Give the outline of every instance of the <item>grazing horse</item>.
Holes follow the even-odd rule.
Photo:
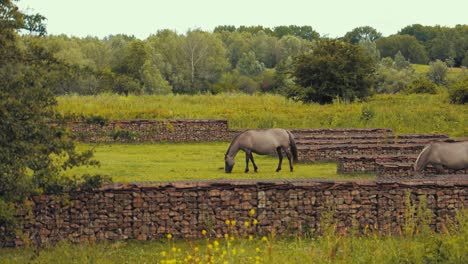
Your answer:
[[[447,168],[456,170],[461,169],[468,168],[468,141],[463,141],[459,142],[438,142],[432,143],[428,145],[422,150],[414,164],[414,169],[416,173],[424,169],[428,164],[432,164],[436,169],[439,173],[443,173],[443,166],[447,167]]]
[[[285,129],[273,128],[274,129],[258,130],[248,130],[236,136],[232,141],[225,155],[225,173],[231,173],[235,162],[234,159],[239,150],[243,150],[246,154],[246,165],[245,172],[249,172],[249,160],[251,160],[256,173],[258,168],[255,164],[252,153],[255,153],[261,155],[265,155],[277,153],[279,158],[279,164],[276,170],[277,173],[281,170],[282,160],[283,158],[282,151],[284,151],[289,161],[290,169],[291,173],[293,170],[293,164],[291,157],[291,155],[296,163],[297,159],[297,148],[292,134]]]

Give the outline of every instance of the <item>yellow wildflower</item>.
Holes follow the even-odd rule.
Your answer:
[[[230,224],[230,220],[228,218],[226,221],[225,219],[225,224],[229,226]]]
[[[172,237],[172,234],[168,233],[170,234],[167,234],[167,239],[170,239],[168,240],[172,239],[173,235]]]
[[[250,226],[250,222],[249,221],[245,221],[244,224],[245,227],[249,227]]]
[[[235,226],[236,224],[236,220],[232,220],[231,223],[232,226]]]
[[[257,225],[258,224],[258,220],[256,219],[253,220],[253,225]]]
[[[229,234],[225,233],[227,234],[224,234],[224,238],[227,239],[229,238]]]
[[[207,231],[206,230],[202,230],[201,232],[204,237],[207,233]]]
[[[248,238],[250,242],[251,241],[253,240],[253,236],[251,235],[250,234]]]
[[[250,213],[251,216],[254,216],[255,214],[255,209],[252,208],[249,213]]]
[[[261,240],[264,241],[268,241],[268,238],[265,236],[263,236]]]

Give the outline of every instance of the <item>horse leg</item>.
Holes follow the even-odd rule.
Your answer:
[[[284,148],[284,150],[288,159],[290,168],[290,171],[293,172],[293,169],[292,156],[290,152],[287,148]]]
[[[256,165],[253,158],[253,154],[251,152],[250,155],[250,159],[252,163],[254,168],[254,172],[257,172],[258,167]]]
[[[433,164],[433,166],[436,170],[438,174],[444,174],[446,173],[444,167],[442,165],[438,164]]]
[[[278,167],[276,171],[277,172],[279,172],[281,170],[283,155],[282,157],[281,147],[278,147],[277,149],[277,153],[279,158],[279,162]]]
[[[245,173],[248,173],[249,171],[249,164],[248,166],[249,162],[249,156],[252,154],[248,152],[246,152],[246,164]]]

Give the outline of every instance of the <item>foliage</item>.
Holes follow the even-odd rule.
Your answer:
[[[288,93],[288,97],[307,102],[331,103],[336,97],[346,101],[352,101],[356,98],[364,98],[370,95],[370,88],[372,84],[372,75],[374,71],[375,63],[373,59],[365,54],[361,47],[340,41],[334,40],[324,40],[319,42],[312,52],[301,55],[295,58],[293,73],[295,81],[301,88],[295,89]]]
[[[465,78],[458,81],[449,86],[449,94],[450,102],[456,104],[464,104],[468,103],[468,77],[465,77]]]
[[[399,58],[399,67],[392,59],[388,57],[382,59],[382,61],[378,64],[377,69],[375,75],[375,82],[374,86],[377,93],[387,93],[391,94],[398,93],[407,89],[407,87],[416,77],[413,68],[409,67],[408,66],[403,56],[399,57],[397,52],[396,59]]]
[[[46,192],[60,192],[74,187],[71,179],[66,176],[64,171],[79,165],[94,165],[98,163],[90,159],[92,155],[91,151],[78,152],[72,140],[68,137],[62,117],[56,113],[56,106],[57,102],[53,94],[48,88],[48,72],[50,68],[61,67],[60,63],[45,50],[36,44],[36,36],[29,39],[31,49],[27,50],[20,48],[16,33],[23,25],[23,15],[10,0],[1,1],[0,18],[1,27],[0,42],[0,123],[0,201],[1,207],[0,222],[10,223],[4,209],[11,208],[13,203],[21,204],[26,197],[35,193]]]
[[[407,68],[411,67],[410,66],[410,62],[406,60],[406,59],[402,54],[400,51],[398,51],[394,58],[395,68],[399,70]]]
[[[253,77],[259,75],[265,68],[264,64],[256,60],[255,54],[254,52],[250,52],[248,53],[244,53],[240,59],[237,65],[237,68],[240,74]]]
[[[236,69],[243,71],[237,64],[244,54],[253,55],[258,64],[272,70],[284,66],[284,62],[312,49],[314,44],[321,41],[319,34],[309,26],[299,26],[293,25],[270,28],[261,26],[218,26],[213,33],[199,30],[191,30],[182,34],[169,30],[161,30],[144,40],[126,35],[111,35],[102,39],[91,37],[82,38],[63,36],[45,36],[37,40],[36,36],[45,34],[44,22],[45,18],[38,14],[24,17],[25,24],[23,34],[19,39],[20,44],[24,50],[33,50],[39,47],[52,55],[60,64],[50,66],[44,77],[48,80],[48,86],[57,95],[74,93],[85,95],[113,92],[123,94],[162,94],[177,93],[192,94],[210,92],[212,86],[221,86],[222,76]],[[459,66],[465,64],[468,45],[466,40],[467,26],[459,25],[453,28],[416,26],[403,29],[399,34],[384,38],[376,29],[366,26],[355,28],[340,39],[362,46],[366,54],[378,61],[382,57],[395,57],[399,50],[409,62],[427,63],[429,59],[434,60],[439,59],[451,66]],[[260,91],[277,92],[292,86],[289,79],[286,83],[276,83],[272,89],[260,89]],[[255,81],[257,86],[264,86],[262,80],[249,73],[250,78],[243,81]],[[41,31],[27,34],[31,30]],[[255,89],[244,89],[251,92]]]
[[[377,47],[379,50],[382,57],[393,57],[400,51],[404,57],[408,59],[412,63],[418,63],[423,64],[427,63],[428,59],[427,53],[423,46],[418,41],[414,36],[404,35],[394,35],[387,37],[383,37],[376,40]]]
[[[343,41],[345,41],[353,44],[357,44],[363,41],[373,42],[377,40],[378,38],[382,37],[382,34],[376,30],[376,29],[369,26],[365,26],[363,27],[359,27],[355,28],[351,31],[346,33],[344,37],[343,36]]]
[[[468,33],[468,25],[457,25],[453,28],[440,26],[425,26],[418,24],[414,24],[404,28],[397,34],[404,35],[410,35],[415,37],[425,48],[431,61],[434,61],[438,59],[442,61],[447,61],[449,60],[453,61],[453,65],[457,67],[463,65],[463,61],[466,57],[466,51],[468,48],[468,41],[466,37]]]
[[[426,78],[422,77],[419,78],[414,80],[410,84],[405,91],[405,92],[410,93],[421,93],[436,94],[437,92],[437,85],[431,81]]]
[[[217,33],[229,32],[230,33],[243,33],[256,34],[262,31],[271,36],[279,38],[289,35],[301,38],[310,41],[315,40],[319,38],[319,34],[310,26],[298,26],[294,25],[284,26],[278,26],[273,28],[266,28],[262,26],[249,26],[251,27],[243,26],[238,27],[231,25],[223,25],[215,27],[214,32]]]
[[[429,72],[428,70],[427,76],[429,79],[438,85],[442,85],[446,83],[446,79],[448,68],[445,62],[443,62],[439,60],[430,63]]]

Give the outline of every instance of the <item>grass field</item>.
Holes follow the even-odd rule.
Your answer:
[[[304,104],[290,100],[278,95],[252,95],[236,94],[202,95],[132,96],[105,95],[91,96],[63,96],[58,98],[58,110],[64,114],[78,116],[100,116],[115,120],[124,119],[156,119],[179,118],[223,118],[228,120],[230,128],[268,128],[272,127],[293,128],[341,128],[345,127],[362,128],[371,128],[375,127],[392,128],[395,133],[446,133],[453,137],[468,137],[468,105],[449,105],[447,93],[433,95],[378,95],[371,98],[366,102],[346,103],[336,102],[330,105]]]
[[[236,157],[236,164],[232,174],[224,174],[224,154],[229,144],[228,142],[219,142],[215,143],[205,143],[175,144],[164,143],[160,144],[106,144],[94,145],[78,144],[78,150],[94,148],[95,152],[95,159],[100,161],[101,167],[84,167],[71,170],[70,174],[80,174],[85,173],[107,175],[111,176],[115,182],[156,181],[199,180],[230,179],[234,180],[247,179],[296,179],[319,178],[350,179],[370,179],[375,177],[368,174],[346,175],[340,175],[336,173],[336,163],[296,164],[294,173],[289,172],[289,166],[286,158],[283,159],[283,170],[277,173],[275,172],[278,162],[276,157],[253,155],[259,170],[256,174],[251,164],[249,173],[244,173],[245,165],[245,155],[241,150]]]
[[[447,77],[450,81],[450,79],[454,79],[462,75],[463,74],[468,74],[468,73],[465,68],[465,70],[461,68],[449,67],[447,73]],[[415,73],[422,75],[426,75],[429,71],[430,66],[428,65],[416,64],[412,64],[412,66],[415,71]]]

